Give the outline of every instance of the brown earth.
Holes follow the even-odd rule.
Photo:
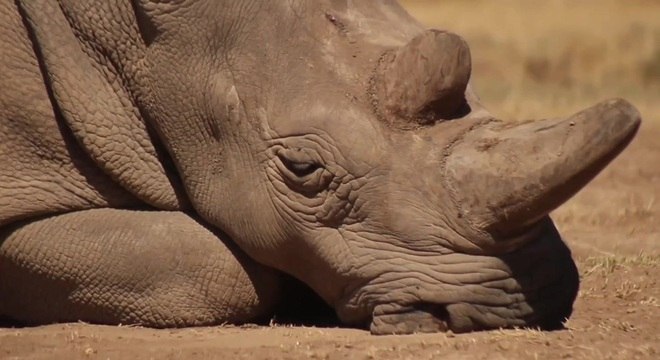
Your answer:
[[[475,65],[475,85],[494,112],[512,118],[567,114],[607,96],[623,96],[639,106],[644,120],[639,136],[625,152],[583,191],[553,214],[578,263],[582,282],[574,313],[562,331],[506,330],[457,335],[445,334],[375,337],[365,331],[350,329],[276,326],[268,327],[224,327],[169,330],[68,324],[16,329],[0,329],[0,358],[261,358],[274,359],[305,358],[334,359],[427,358],[510,359],[514,358],[643,359],[660,358],[660,20],[660,1],[586,0],[579,2],[565,0],[413,1],[405,4],[428,25],[452,29],[465,36],[472,45]]]

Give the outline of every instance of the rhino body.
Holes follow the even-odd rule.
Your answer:
[[[425,29],[394,1],[239,1],[143,0],[38,2],[17,0],[0,3],[0,315],[25,323],[73,321],[165,327],[247,322],[271,314],[284,295],[284,273],[302,281],[334,309],[342,323],[366,327],[376,334],[451,330],[457,332],[517,326],[559,327],[571,312],[578,287],[577,272],[569,252],[547,214],[577,192],[628,144],[640,124],[638,112],[623,100],[608,100],[568,118],[512,124],[495,119],[479,102],[470,85],[470,53],[463,39],[449,32]]]

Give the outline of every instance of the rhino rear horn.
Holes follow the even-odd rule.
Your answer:
[[[447,160],[444,175],[459,211],[459,216],[467,220],[473,228],[488,232],[496,238],[505,239],[540,220],[579,191],[625,148],[635,135],[640,125],[640,115],[632,105],[623,100],[616,99],[602,102],[565,119],[540,120],[516,125],[500,124],[494,127],[484,127],[473,130],[452,148]]]
[[[471,56],[467,43],[460,37],[452,33],[436,30],[428,30],[414,38],[407,44],[384,57],[381,64],[378,86],[378,97],[380,101],[380,110],[390,122],[399,121],[426,124],[439,120],[459,117],[461,108],[465,106],[465,91],[471,74]]]

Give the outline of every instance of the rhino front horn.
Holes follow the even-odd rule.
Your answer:
[[[380,112],[391,122],[410,122],[418,124],[427,124],[439,120],[459,117],[462,109],[466,106],[464,94],[471,74],[471,56],[467,43],[460,37],[452,33],[435,30],[428,30],[414,38],[409,43],[384,57],[379,67],[378,90],[378,98],[380,102]]]
[[[458,208],[458,216],[466,220],[472,229],[488,233],[495,242],[515,236],[529,226],[534,224],[571,197],[594,177],[627,146],[634,136],[641,122],[640,115],[634,107],[624,100],[616,99],[603,102],[565,119],[541,120],[515,125],[499,123],[484,126],[471,131],[451,148],[445,166],[445,176],[454,201]]]

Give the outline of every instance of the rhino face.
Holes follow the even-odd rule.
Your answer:
[[[373,333],[403,333],[450,330],[458,332],[512,326],[558,327],[569,314],[578,288],[577,271],[568,251],[547,214],[579,190],[631,140],[640,122],[634,108],[620,100],[607,101],[567,119],[545,120],[514,125],[497,120],[481,106],[469,86],[470,58],[467,46],[460,37],[446,32],[426,31],[394,2],[241,2],[242,6],[182,2],[175,4],[147,4],[136,11],[147,49],[137,81],[146,92],[139,95],[140,105],[172,156],[196,212],[229,235],[254,259],[300,278],[335,308],[343,322],[370,327]]]

